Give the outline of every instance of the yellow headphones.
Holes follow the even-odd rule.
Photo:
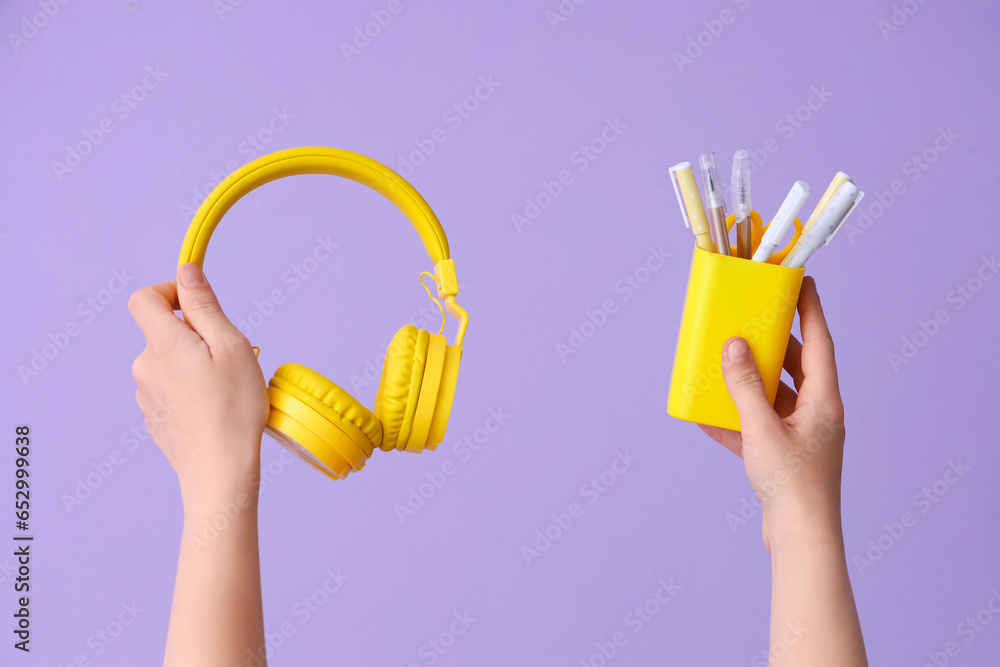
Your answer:
[[[444,337],[444,307],[441,330],[436,334],[406,324],[395,335],[387,351],[373,411],[369,410],[348,392],[310,368],[290,362],[279,367],[267,386],[271,408],[266,431],[287,449],[332,478],[339,479],[362,468],[375,449],[417,452],[435,448],[443,439],[453,401],[468,315],[455,300],[459,287],[446,236],[434,212],[416,190],[394,171],[374,160],[352,152],[324,147],[303,147],[269,154],[250,162],[223,180],[200,206],[185,237],[178,265],[193,261],[202,266],[210,237],[225,213],[243,196],[270,181],[299,174],[327,174],[348,178],[374,189],[392,202],[407,216],[419,235],[434,266],[434,273],[422,272],[437,282],[437,294],[459,323],[454,345],[448,345]]]

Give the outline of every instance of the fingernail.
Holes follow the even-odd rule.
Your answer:
[[[735,364],[745,361],[748,357],[749,352],[747,344],[745,340],[741,338],[734,338],[730,340],[727,350],[728,357],[730,362]]]
[[[181,284],[185,287],[195,287],[203,285],[205,282],[204,274],[200,266],[192,261],[181,266],[179,273],[179,277]]]

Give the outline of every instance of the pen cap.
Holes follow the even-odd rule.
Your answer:
[[[675,192],[685,225],[685,227],[690,228],[690,220],[680,187],[678,172],[691,171],[691,164],[686,161],[670,167],[668,171],[675,191]]]
[[[715,152],[707,152],[699,155],[699,164],[702,177],[703,186],[705,190],[707,203],[710,208],[722,208],[725,217],[725,201],[720,174],[717,161],[717,157]]]
[[[752,208],[750,194],[750,163],[749,156],[746,150],[738,150],[734,155],[732,177],[731,181],[733,205],[733,210],[739,219],[745,218],[750,212]]]

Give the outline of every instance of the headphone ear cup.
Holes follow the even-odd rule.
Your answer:
[[[411,325],[406,325],[397,332],[387,350],[373,411],[382,426],[381,450],[404,450],[411,431],[422,384],[427,357],[430,334]]]
[[[314,370],[298,364],[285,364],[278,368],[268,387],[271,410],[267,427],[269,434],[290,451],[331,477],[339,479],[362,468],[382,439],[381,424],[370,411],[349,393]]]

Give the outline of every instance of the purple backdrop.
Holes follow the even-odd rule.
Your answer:
[[[449,435],[435,454],[374,456],[365,472],[334,484],[265,441],[260,518],[265,612],[275,665],[601,665],[597,645],[625,633],[613,665],[760,664],[767,640],[770,577],[752,494],[739,461],[696,429],[665,414],[669,375],[693,238],[681,223],[666,167],[715,149],[725,165],[737,147],[753,151],[755,209],[772,215],[794,180],[806,180],[817,197],[837,170],[846,170],[869,195],[846,228],[811,263],[836,341],[848,422],[843,506],[848,556],[872,664],[920,665],[955,641],[954,665],[996,665],[1000,624],[986,605],[1000,591],[996,407],[1000,392],[996,221],[986,214],[997,194],[999,9],[995,2],[602,2],[237,2],[86,2],[14,0],[0,4],[4,202],[0,239],[6,321],[3,337],[3,541],[12,533],[13,425],[28,422],[34,433],[33,651],[29,659],[3,643],[3,664],[151,665],[162,659],[182,516],[175,474],[143,430],[129,365],[145,343],[125,308],[128,292],[173,277],[181,241],[199,197],[227,172],[264,152],[303,145],[329,145],[365,153],[403,172],[428,199],[448,231],[471,321]],[[216,234],[205,266],[230,317],[247,321],[266,376],[286,360],[312,365],[372,404],[376,386],[364,374],[399,325],[420,319],[426,298],[415,277],[430,265],[406,219],[377,195],[350,182],[315,176],[271,184],[236,205]],[[0,610],[11,625],[14,558],[0,559]],[[567,354],[559,351],[591,316],[603,322]],[[568,528],[551,527],[574,502],[583,509]],[[635,615],[666,583],[675,597]],[[37,375],[21,376],[36,352],[50,357]],[[610,298],[614,313],[594,315]],[[450,460],[456,474],[436,474]]]

